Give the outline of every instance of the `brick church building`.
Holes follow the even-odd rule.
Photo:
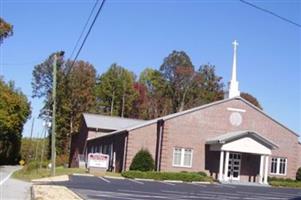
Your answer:
[[[180,112],[147,121],[83,113],[81,127],[79,133],[72,138],[70,161],[70,167],[78,167],[81,159],[84,160],[89,152],[100,152],[110,155],[109,169],[118,172],[128,170],[134,156],[141,149],[148,149],[155,161],[156,171],[203,171],[222,182],[231,182],[235,181],[246,182],[254,182],[267,185],[267,177],[272,176],[284,178],[295,178],[296,172],[301,165],[301,145],[297,134],[244,99],[240,97],[236,75],[236,50],[237,44],[235,40],[234,45],[234,55],[232,71],[232,78],[229,84],[228,94],[225,99]]]

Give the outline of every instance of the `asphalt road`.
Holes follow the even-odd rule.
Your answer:
[[[21,168],[20,166],[0,166],[0,200],[29,200],[30,198],[30,191],[31,183],[18,180],[11,178],[12,173],[17,170]]]
[[[145,200],[152,199],[179,199],[183,200],[186,199],[206,199],[211,200],[215,199],[236,200],[242,199],[249,200],[271,200],[294,199],[294,200],[301,199],[301,190],[297,189],[277,188],[267,187],[247,186],[212,184],[208,185],[200,184],[178,183],[155,182],[130,180],[130,179],[123,180],[95,177],[71,176],[68,182],[55,183],[53,184],[66,186],[70,189],[84,199],[109,199],[118,200],[122,199],[133,200],[141,199]]]

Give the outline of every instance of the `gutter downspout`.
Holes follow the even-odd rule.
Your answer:
[[[156,153],[156,171],[160,171],[161,169],[161,164],[162,148],[163,142],[164,124],[164,120],[162,119],[157,122],[157,136]]]
[[[126,133],[124,140],[124,145],[123,158],[122,171],[126,171],[126,161],[127,157],[128,143],[128,133],[126,130],[125,135]]]

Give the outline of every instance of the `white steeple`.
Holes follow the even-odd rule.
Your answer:
[[[237,74],[236,71],[237,67],[236,54],[238,44],[236,40],[235,39],[233,43],[232,43],[234,48],[233,63],[232,70],[232,74],[231,81],[229,83],[229,89],[228,98],[232,98],[235,97],[240,96],[239,85],[239,84],[236,78],[237,78]]]

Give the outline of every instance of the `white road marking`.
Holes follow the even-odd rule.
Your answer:
[[[97,177],[108,183],[110,183],[110,181],[102,177]]]
[[[132,179],[126,179],[128,180],[135,183],[139,184],[143,184],[145,183]]]
[[[2,180],[1,179],[0,185],[1,185],[8,180],[13,173],[14,171],[10,173]]]

